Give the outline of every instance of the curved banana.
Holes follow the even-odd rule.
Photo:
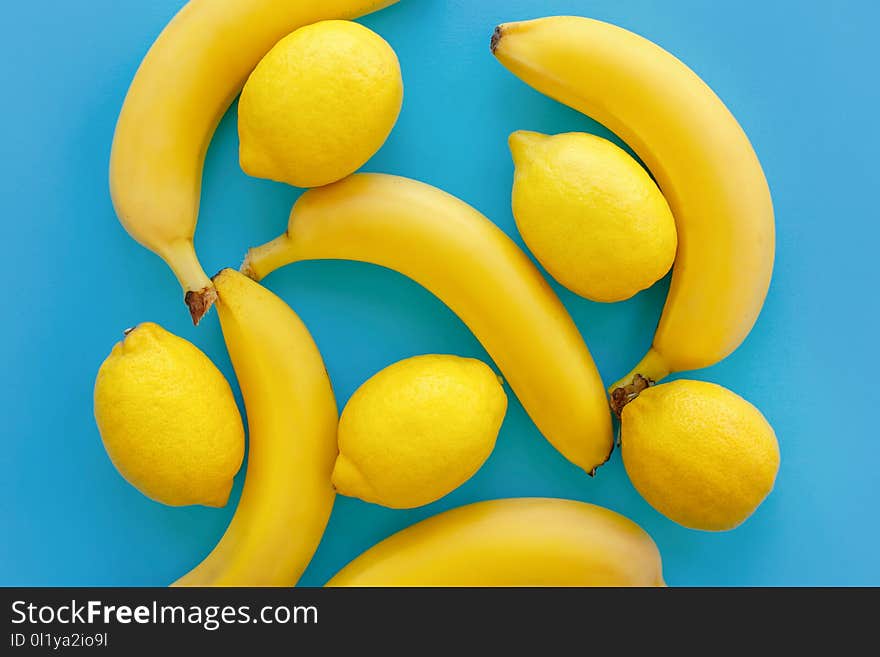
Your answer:
[[[650,350],[641,362],[611,390],[629,383],[637,373],[656,382],[672,372],[708,367],[736,350],[750,331],[762,307],[770,282],[774,256],[774,218],[770,192],[759,162],[746,135],[724,104],[692,70],[659,46],[622,28],[586,18],[562,16],[504,24],[495,29],[490,48],[501,63],[535,89],[602,122],[630,145],[651,171],[668,201],[676,221],[679,243],[669,294]]]
[[[219,543],[200,565],[174,583],[179,586],[293,586],[309,562],[323,534],[335,497],[330,477],[337,454],[336,432],[338,420],[336,403],[322,358],[306,327],[286,303],[260,285],[235,271],[226,269],[213,278],[219,295],[218,310],[223,333],[244,399],[249,427],[249,450],[245,484],[234,517]]]
[[[664,586],[660,554],[650,536],[630,520],[605,508],[577,501],[545,498],[521,498],[485,501],[450,510],[411,526],[391,536],[357,557],[331,579],[326,586]]]
[[[132,237],[165,260],[181,283],[195,324],[217,297],[195,254],[192,241],[197,219],[203,165],[206,150],[218,122],[262,56],[284,35],[303,25],[330,18],[353,18],[392,4],[398,0],[192,0],[183,7],[158,37],[142,62],[130,86],[117,123],[110,159],[110,190],[117,216]]]
[[[431,291],[465,322],[498,366],[540,431],[566,458],[591,473],[608,458],[612,447],[611,419],[601,380],[579,331],[555,293],[522,250],[494,224],[466,203],[432,186],[406,178],[381,174],[356,174],[336,183],[305,192],[294,205],[286,234],[249,251],[241,270],[258,280],[279,267],[295,261],[318,259],[344,259],[372,263],[398,271]]]

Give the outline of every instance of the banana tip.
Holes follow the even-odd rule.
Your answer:
[[[490,40],[490,51],[494,54],[501,38],[503,34],[503,25],[497,25],[494,30]]]
[[[190,290],[186,292],[184,300],[188,308],[194,325],[198,325],[201,320],[217,299],[217,292],[213,286],[208,286],[197,291]]]
[[[243,261],[238,271],[251,279],[258,282],[260,281],[260,277],[254,269],[250,257],[250,252],[248,252]]]

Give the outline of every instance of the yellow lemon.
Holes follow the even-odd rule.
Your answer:
[[[241,167],[250,175],[288,183],[300,187],[322,186],[343,178],[358,169],[383,145],[396,121],[402,104],[403,87],[398,59],[389,44],[376,33],[357,23],[340,20],[327,20],[299,28],[277,43],[254,69],[243,89],[238,108]]]
[[[517,226],[527,246],[552,277],[568,289],[591,300],[605,302],[621,301],[652,285],[669,271],[675,257],[677,238],[674,220],[665,198],[647,172],[626,152],[607,140],[586,133],[569,133],[550,136],[528,131],[516,131],[509,137],[509,144],[515,165],[512,207]]]
[[[626,470],[634,486],[649,504],[669,518],[689,528],[716,531],[732,529],[748,518],[772,490],[780,463],[779,447],[772,427],[753,405],[724,387],[710,383],[690,380],[679,380],[647,388],[623,407],[621,415],[621,447]]]
[[[499,379],[490,367],[478,360],[447,355],[423,355],[399,361],[375,374],[354,393],[343,410],[338,429],[339,453],[332,476],[333,484],[340,493],[393,508],[411,508],[433,502],[461,485],[477,471],[492,451],[507,408],[507,398]]]
[[[154,323],[144,323],[127,333],[124,340],[116,344],[98,372],[94,392],[94,413],[107,453],[120,473],[126,480],[151,499],[173,506],[200,504],[219,507],[225,505],[244,454],[244,435],[242,421],[228,382],[205,354],[189,342],[170,333]]]

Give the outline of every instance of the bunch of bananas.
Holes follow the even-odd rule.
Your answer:
[[[491,356],[541,433],[568,459],[591,474],[608,459],[613,446],[612,419],[603,383],[573,320],[529,257],[487,218],[459,199],[419,181],[384,174],[356,174],[300,196],[283,236],[248,252],[241,273],[226,269],[210,280],[198,262],[193,246],[205,152],[216,125],[262,56],[281,38],[298,27],[327,19],[353,18],[392,4],[396,0],[228,0],[191,0],[167,26],[143,60],[125,100],[113,139],[109,187],[118,217],[131,236],[164,259],[179,279],[194,323],[215,303],[247,411],[251,447],[244,490],[231,525],[210,556],[176,583],[183,585],[294,585],[308,563],[326,526],[335,495],[329,480],[336,454],[337,408],[323,361],[306,327],[286,304],[256,282],[280,266],[305,259],[350,259],[384,266],[411,278],[435,294],[464,321]],[[746,135],[719,98],[688,67],[655,44],[621,28],[581,17],[551,17],[499,26],[491,38],[491,51],[505,67],[541,92],[602,122],[628,143],[654,175],[674,215],[679,244],[669,294],[650,350],[636,367],[611,388],[620,397],[636,380],[658,381],[671,373],[710,366],[734,351],[753,327],[768,290],[774,255],[774,219],[768,184]],[[358,558],[331,581],[333,585],[458,584],[547,584],[662,585],[660,557],[649,536],[627,519],[599,507],[565,500],[523,499],[480,503],[445,513],[398,533]]]

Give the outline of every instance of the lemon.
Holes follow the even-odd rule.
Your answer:
[[[448,355],[422,355],[402,360],[382,370],[366,381],[352,396],[343,410],[338,429],[339,453],[332,476],[333,483],[339,493],[394,508],[411,508],[433,502],[461,485],[477,471],[492,451],[507,408],[507,398],[500,381],[491,368],[479,360]]]
[[[517,131],[510,135],[509,144],[515,165],[512,205],[515,221],[525,243],[550,275],[568,289],[591,300],[605,302],[621,301],[652,285],[670,270],[675,256],[677,241],[674,220],[665,198],[645,170],[626,152],[607,140],[586,133],[569,133],[552,136],[526,131]]]
[[[200,504],[219,507],[225,505],[244,454],[244,435],[242,421],[228,382],[205,354],[189,342],[170,333],[154,323],[144,323],[129,332],[123,341],[116,344],[99,369],[94,390],[94,414],[108,455],[122,476],[150,499],[174,506]]]
[[[285,182],[298,187],[322,186],[343,178],[358,169],[383,145],[395,123],[401,107],[403,88],[398,59],[390,45],[376,33],[357,23],[340,20],[327,20],[299,28],[277,43],[259,63],[244,86],[238,108],[241,168],[250,175]]]
[[[621,446],[625,468],[634,486],[650,505],[672,520],[689,528],[716,531],[732,529],[748,518],[772,490],[780,463],[779,447],[772,427],[753,405],[724,387],[702,381],[679,380],[646,388],[635,399],[624,406],[621,415]]]

